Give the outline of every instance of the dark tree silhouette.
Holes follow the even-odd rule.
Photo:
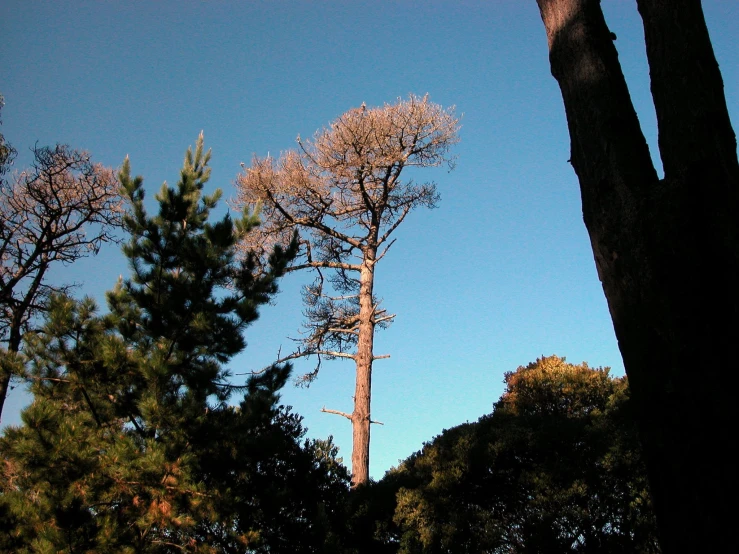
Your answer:
[[[667,552],[719,552],[736,543],[733,530],[737,514],[732,502],[738,491],[732,438],[736,432],[735,392],[737,387],[736,349],[739,342],[739,176],[735,136],[728,114],[721,75],[715,58],[699,0],[636,0],[643,22],[664,175],[659,179],[628,92],[612,36],[597,0],[537,0],[549,43],[551,68],[562,92],[571,142],[571,162],[580,182],[584,218],[636,405],[663,546]]]

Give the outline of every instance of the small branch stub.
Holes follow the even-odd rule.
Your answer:
[[[353,421],[353,416],[347,413],[335,410],[325,408],[325,406],[321,408],[321,412],[333,414],[341,416]],[[370,423],[373,424],[383,425],[385,423],[369,419]]]

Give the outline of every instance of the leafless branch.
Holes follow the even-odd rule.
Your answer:
[[[374,323],[377,324],[386,321],[392,320],[396,317],[396,313],[391,315],[384,316],[377,318],[374,319]]]
[[[352,420],[352,416],[353,415],[342,412],[336,410],[328,409],[324,407],[322,407],[321,412],[339,415],[348,419],[351,421]]]
[[[309,356],[315,354],[315,352],[307,352],[299,349],[284,357],[280,357],[281,347],[277,358],[273,363],[258,370],[251,371],[240,373],[234,373],[235,376],[254,375],[262,374],[274,366],[293,360]]]
[[[375,263],[379,262],[382,258],[384,258],[390,248],[395,242],[396,239],[393,239],[383,250],[378,256],[375,261]],[[380,244],[380,242],[377,243]]]

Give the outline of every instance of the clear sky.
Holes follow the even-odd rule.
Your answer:
[[[377,268],[376,291],[397,322],[377,336],[376,353],[392,355],[374,364],[372,417],[385,425],[372,427],[371,474],[375,479],[443,430],[488,413],[503,390],[503,374],[547,354],[624,371],[582,218],[577,179],[568,162],[569,142],[560,91],[550,74],[545,34],[534,0],[374,1],[71,1],[3,0],[0,4],[0,92],[6,97],[1,132],[19,150],[17,169],[30,160],[28,147],[60,142],[91,151],[95,160],[116,167],[129,154],[133,173],[143,175],[150,198],[165,180],[176,183],[184,152],[202,129],[213,152],[211,188],[219,187],[231,198],[240,162],[295,147],[296,135],[309,136],[351,107],[380,105],[415,92],[463,114],[456,170],[428,170],[416,177],[436,181],[442,198],[438,209],[414,211],[397,231],[398,241]],[[350,413],[354,386],[353,363],[339,360],[325,364],[318,379],[309,389],[285,388],[282,399],[304,417],[311,437],[334,436],[347,463],[351,453],[351,429],[348,420],[319,412],[322,406]],[[261,368],[289,347],[301,324],[300,287],[309,277],[293,275],[282,280],[282,292],[247,332],[248,349],[230,365],[235,373]],[[653,156],[658,159],[641,24],[634,0],[603,0],[603,5]],[[739,1],[706,0],[704,7],[735,127],[739,122]],[[82,282],[79,292],[99,298],[128,267],[118,249],[111,245],[96,258],[54,271],[54,280]],[[16,389],[7,404],[2,424],[18,423],[20,406],[29,399]],[[311,367],[298,362],[296,373]]]

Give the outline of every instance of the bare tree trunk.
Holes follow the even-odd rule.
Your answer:
[[[571,140],[571,161],[580,181],[584,217],[638,414],[663,549],[667,552],[721,552],[735,541],[737,474],[732,453],[736,435],[737,351],[739,339],[739,167],[721,79],[698,0],[638,0],[644,24],[665,178],[659,181],[628,93],[615,48],[598,0],[537,0],[548,36],[552,72],[561,87]]]
[[[371,412],[371,384],[373,356],[374,328],[374,304],[373,300],[374,270],[376,254],[376,249],[369,247],[365,249],[360,277],[359,303],[360,303],[358,339],[356,358],[356,380],[354,402],[354,410],[352,414],[353,439],[352,462],[352,488],[369,482],[369,459]]]
[[[25,311],[21,309],[15,309],[9,327],[8,352],[19,353],[22,339],[21,329],[22,327],[22,318]],[[12,378],[10,367],[3,367],[0,371],[0,422],[2,419],[2,415],[6,398],[10,388],[10,382]]]
[[[2,416],[4,405],[9,389],[11,379],[11,375],[10,371],[3,368],[0,372],[0,421],[2,421]]]

